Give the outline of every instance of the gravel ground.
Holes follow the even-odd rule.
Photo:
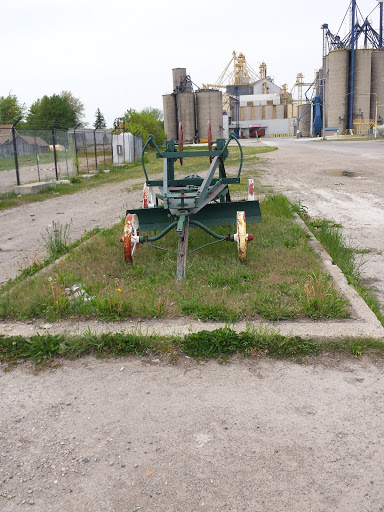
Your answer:
[[[174,366],[157,358],[96,360],[90,357],[72,361],[63,361],[61,366],[35,374],[29,364],[22,364],[10,373],[0,372],[0,511],[11,512],[27,509],[38,512],[102,512],[227,510],[234,511],[289,512],[316,511],[380,512],[384,510],[384,439],[383,359],[374,357],[348,358],[332,354],[300,364],[264,359],[233,359],[228,366],[212,362],[199,365],[184,356]],[[265,156],[267,173],[264,180],[293,199],[301,198],[311,214],[342,221],[348,235],[362,247],[372,249],[364,269],[364,278],[376,286],[378,298],[383,298],[383,185],[377,152],[383,146],[355,150],[340,143],[308,143],[300,141],[279,141],[280,151]],[[52,220],[73,221],[73,237],[81,236],[86,228],[111,225],[121,218],[127,204],[138,207],[141,193],[126,194],[124,183],[98,189],[0,213],[0,262],[2,279],[14,276],[18,263],[42,253],[39,234]],[[367,178],[357,180],[325,174],[330,171],[353,166]]]
[[[115,359],[106,361],[89,358],[65,363],[61,367],[33,375],[26,364],[7,374],[1,374],[0,505],[2,512],[17,512],[21,510],[65,512],[76,511],[128,512],[133,510],[174,512],[203,510],[212,511],[317,511],[379,512],[384,509],[384,437],[383,359],[337,360],[332,356],[305,365],[269,360],[234,360],[227,366],[215,362],[199,365],[184,357],[174,367],[157,359]]]

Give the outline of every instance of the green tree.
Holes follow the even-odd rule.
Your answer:
[[[60,94],[61,97],[66,99],[76,114],[77,122],[77,124],[82,123],[80,124],[85,125],[88,123],[83,123],[83,118],[85,117],[84,110],[84,104],[69,91],[63,90]]]
[[[123,117],[124,120],[129,131],[133,134],[137,133],[141,135],[145,141],[150,133],[153,135],[156,143],[161,146],[164,142],[166,137],[164,129],[163,114],[161,110],[148,107],[138,112],[133,109],[127,110]]]
[[[77,115],[73,107],[69,102],[67,98],[55,94],[49,97],[45,95],[43,98],[37,100],[31,105],[26,119],[27,123],[27,127],[49,128],[51,126],[57,121],[57,128],[66,129],[76,126],[77,122]]]
[[[12,124],[20,118],[24,116],[26,108],[24,104],[20,104],[16,96],[10,94],[6,97],[0,95],[0,124]]]
[[[96,129],[104,129],[106,128],[106,124],[105,119],[99,108],[98,108],[95,114],[95,118],[94,127]]]

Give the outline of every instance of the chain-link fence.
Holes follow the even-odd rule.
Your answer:
[[[75,152],[75,160],[76,170],[80,173],[91,173],[106,169],[112,165],[112,134],[108,131],[102,130],[82,129],[68,130],[68,135]]]
[[[94,173],[108,168],[113,164],[136,161],[141,154],[142,138],[127,133],[116,135],[106,130],[81,129],[61,130],[55,128],[47,129],[23,129],[9,125],[1,125],[0,130],[0,193],[12,191],[14,186],[41,181],[68,179],[75,174]]]

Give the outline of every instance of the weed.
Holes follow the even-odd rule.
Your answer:
[[[363,263],[356,260],[356,250],[347,243],[341,231],[340,226],[332,224],[329,220],[314,220],[307,223],[309,227],[315,236],[324,246],[332,257],[335,264],[337,264],[347,278],[348,283],[354,287],[366,302],[384,327],[384,316],[381,312],[379,301],[372,295],[372,290],[364,285],[361,280],[360,273],[360,269]]]
[[[342,298],[335,288],[329,276],[312,274],[302,288],[302,292],[300,298],[305,313],[312,318],[315,319],[322,317],[337,318],[344,318],[349,316],[348,303],[346,299]]]
[[[207,304],[201,303],[193,298],[189,300],[181,300],[181,309],[183,314],[186,315],[192,314],[196,318],[205,321],[213,320],[211,321],[233,322],[239,319],[242,316],[237,312],[229,308],[226,303],[222,302],[215,304]]]
[[[46,232],[41,234],[42,239],[44,243],[46,249],[48,253],[51,258],[56,259],[61,256],[69,252],[69,235],[71,223],[68,223],[63,226],[58,222],[53,221],[52,226],[46,228]]]

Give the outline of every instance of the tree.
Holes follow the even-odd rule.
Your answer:
[[[141,135],[144,141],[146,140],[149,134],[153,134],[156,144],[161,145],[164,143],[166,137],[164,129],[164,124],[162,120],[163,114],[161,110],[148,107],[138,112],[133,109],[127,110],[123,117],[124,120],[129,131],[133,134],[137,133]]]
[[[77,115],[73,107],[69,102],[67,98],[55,94],[50,97],[45,95],[43,98],[37,100],[31,105],[26,119],[28,127],[48,128],[57,122],[57,128],[66,129],[74,127],[77,125]]]
[[[61,97],[66,99],[76,114],[77,122],[77,124],[81,123],[84,124],[82,121],[85,116],[84,112],[84,108],[85,108],[82,102],[77,98],[69,91],[63,90],[60,94]]]
[[[105,119],[99,108],[98,108],[95,114],[95,118],[94,127],[96,129],[104,129],[106,128],[106,124]]]
[[[24,117],[25,111],[26,109],[25,104],[20,104],[16,96],[10,94],[6,97],[0,95],[0,124],[12,124],[17,121],[20,117]]]

